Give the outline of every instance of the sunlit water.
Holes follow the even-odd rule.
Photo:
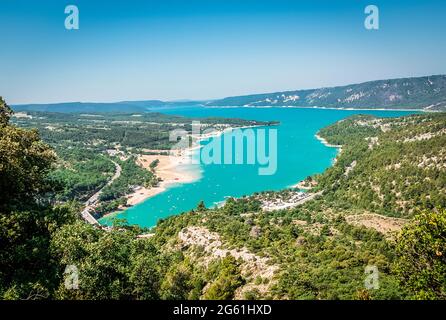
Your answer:
[[[337,153],[337,149],[327,147],[315,138],[315,133],[321,128],[353,114],[369,114],[385,117],[393,117],[405,115],[412,113],[405,111],[371,111],[281,108],[201,108],[197,107],[165,110],[161,112],[189,117],[220,117],[248,119],[269,121],[274,120],[280,121],[280,125],[274,127],[277,131],[277,171],[272,175],[258,175],[259,165],[242,164],[232,165],[202,164],[198,166],[201,178],[195,182],[172,186],[164,192],[120,213],[108,216],[99,220],[103,224],[111,224],[112,218],[126,219],[129,224],[135,224],[144,227],[153,227],[159,219],[180,213],[195,208],[202,199],[208,207],[214,206],[228,197],[238,197],[262,191],[286,189],[310,175],[323,172],[332,162]],[[223,139],[222,136],[213,139]]]

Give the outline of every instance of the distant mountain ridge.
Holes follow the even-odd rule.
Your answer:
[[[164,108],[168,108],[180,106],[196,105],[199,102],[166,102],[158,100],[148,100],[144,101],[126,101],[105,103],[91,102],[71,102],[63,103],[41,104],[31,104],[13,105],[12,108],[16,111],[27,111],[50,112],[73,113],[77,113],[81,112],[86,113],[99,113],[104,112],[111,113],[109,112],[118,113],[120,112],[125,113],[138,113],[148,111],[158,110]]]
[[[231,107],[235,106],[248,107],[312,107],[346,109],[350,108],[359,109],[418,109],[428,111],[446,111],[446,74],[420,77],[371,81],[358,84],[314,89],[299,90],[229,97],[221,99],[204,101],[194,100],[163,101],[159,100],[126,101],[107,103],[78,102],[47,104],[25,104],[12,106],[15,111],[79,112],[89,113],[94,112],[141,112],[191,106],[216,107]]]
[[[246,107],[277,106],[341,108],[349,108],[394,109],[419,109],[435,111],[446,110],[446,75],[435,75],[422,77],[371,81],[358,84],[334,87],[316,89],[300,90],[230,97],[206,103],[206,106],[242,106]]]
[[[34,104],[14,105],[12,106],[13,110],[18,111],[28,111],[51,112],[59,112],[63,113],[78,112],[92,113],[90,112],[142,112],[146,110],[143,107],[126,103],[102,103],[80,102],[70,102],[66,103],[42,104]]]

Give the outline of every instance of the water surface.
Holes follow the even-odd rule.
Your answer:
[[[152,227],[160,219],[195,208],[202,199],[208,207],[213,206],[229,197],[238,197],[268,190],[280,190],[291,186],[311,175],[322,172],[331,165],[333,160],[337,153],[337,149],[325,146],[314,137],[318,130],[343,118],[356,114],[367,114],[384,117],[393,117],[407,115],[415,112],[401,111],[368,111],[346,110],[279,108],[206,108],[192,107],[166,110],[162,113],[180,115],[188,117],[223,117],[248,119],[268,121],[275,120],[280,121],[280,125],[275,127],[278,133],[277,144],[277,170],[275,174],[270,176],[258,174],[258,165],[218,165],[212,164],[200,166],[201,174],[200,180],[187,184],[173,186],[166,191],[118,214],[103,218],[99,221],[104,224],[110,224],[112,218],[126,219],[129,224],[135,224],[144,227]]]

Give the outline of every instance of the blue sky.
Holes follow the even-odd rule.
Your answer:
[[[165,100],[218,98],[235,95],[340,85],[378,79],[439,74],[446,74],[446,0],[389,0],[385,1],[339,0],[286,1],[282,0],[205,0],[108,1],[86,0],[46,1],[0,0],[0,36],[2,43],[0,54],[0,93],[10,104],[73,101],[107,101],[161,99]],[[364,29],[364,8],[369,4],[376,4],[380,10],[380,30],[372,31]],[[80,12],[80,30],[66,30],[64,7],[69,4],[77,5]]]

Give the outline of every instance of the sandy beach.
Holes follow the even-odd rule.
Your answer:
[[[166,190],[166,189],[167,188],[159,186],[161,187],[153,187],[149,189],[147,188],[142,187],[138,190],[131,194],[127,196],[127,206],[133,206],[144,201],[145,200],[158,194]]]
[[[221,130],[216,130],[204,133],[194,137],[193,146],[185,149],[177,150],[145,150],[143,151],[163,154],[143,155],[138,156],[137,160],[137,164],[146,169],[151,170],[150,165],[153,161],[158,160],[158,165],[154,168],[154,172],[161,180],[158,186],[150,188],[140,187],[132,193],[127,196],[127,206],[133,206],[142,202],[149,198],[165,191],[169,185],[175,184],[190,183],[200,179],[200,171],[191,169],[189,165],[191,162],[191,154],[201,147],[199,141],[217,137],[236,129],[244,129],[258,127],[260,126],[252,125],[254,126],[232,127],[228,127]],[[169,156],[164,154],[169,152]]]
[[[186,150],[176,151],[171,151],[169,155],[140,155],[137,159],[137,164],[146,169],[151,171],[150,164],[157,160],[159,161],[154,170],[154,172],[159,179],[161,179],[158,186],[150,188],[141,187],[133,193],[127,196],[127,206],[133,206],[147,199],[165,191],[169,185],[173,184],[190,183],[199,179],[200,175],[199,172],[193,171],[186,167],[190,162],[190,153],[194,151],[191,148]]]

